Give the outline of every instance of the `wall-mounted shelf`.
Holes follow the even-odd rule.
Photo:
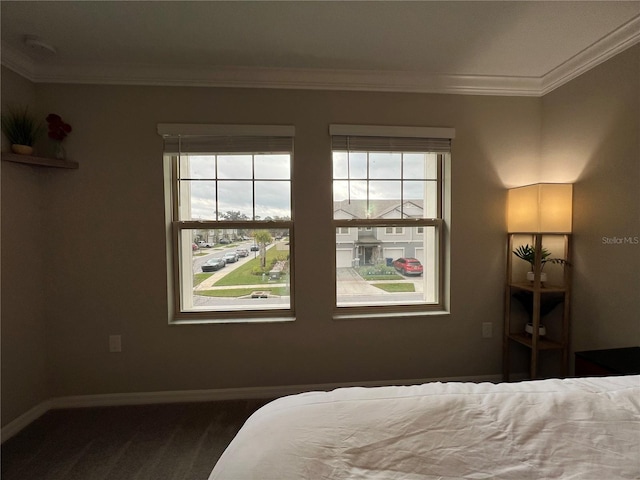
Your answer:
[[[28,155],[21,155],[5,152],[1,154],[2,161],[8,161],[36,166],[57,168],[76,169],[80,168],[78,162],[68,160]]]

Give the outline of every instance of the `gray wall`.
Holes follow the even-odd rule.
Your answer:
[[[46,234],[43,258],[47,267],[34,274],[40,288],[28,293],[46,304],[46,330],[42,325],[30,334],[42,342],[46,331],[46,358],[50,366],[48,396],[241,387],[498,374],[501,370],[502,299],[505,257],[505,188],[539,181],[541,173],[541,147],[550,145],[551,135],[542,143],[543,110],[552,116],[548,100],[536,98],[378,93],[36,84],[36,104],[43,116],[53,110],[75,127],[66,144],[69,157],[80,162],[78,171],[34,172],[30,191],[45,198],[40,226],[30,227]],[[168,326],[167,319],[162,143],[155,130],[158,122],[292,124],[297,128],[294,189],[296,222],[296,323],[280,324]],[[452,171],[451,316],[441,317],[332,321],[332,266],[324,260],[333,256],[330,148],[328,132],[329,123],[441,126],[456,127]],[[13,217],[5,218],[5,187],[28,166],[9,170],[3,165],[3,304],[12,303],[12,318],[5,322],[8,310],[3,307],[3,374],[5,350],[16,351],[32,340],[19,337],[17,330],[25,287],[4,280],[21,274],[20,264],[5,265],[5,243],[16,242]],[[40,401],[17,403],[3,394],[3,424]],[[108,334],[123,334],[123,354],[108,354]],[[27,391],[14,374],[8,379],[3,375],[3,393],[9,388]],[[481,339],[481,322],[494,322],[494,339]],[[611,299],[595,290],[592,301],[604,307]],[[628,196],[638,189],[638,177],[625,186]],[[627,321],[638,311],[637,304],[628,304]],[[620,62],[616,59],[598,68],[605,70]]]
[[[50,249],[44,229],[45,199],[47,176],[28,166],[6,162],[2,162],[0,173],[1,179],[1,285],[2,289],[1,308],[1,366],[2,424],[49,398],[46,367],[46,336],[44,283]],[[2,69],[2,105],[28,106],[35,114],[35,86],[9,70]],[[10,149],[3,134],[3,151]]]
[[[640,345],[640,243],[640,208],[640,44],[630,49],[545,96],[542,100],[543,109],[542,180],[574,182],[574,249],[573,346],[575,351],[602,348]]]

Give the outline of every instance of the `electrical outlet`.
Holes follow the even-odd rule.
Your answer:
[[[110,335],[109,338],[109,352],[114,353],[120,353],[122,350],[122,342],[121,335]]]
[[[493,324],[490,322],[483,322],[482,327],[482,337],[485,338],[492,338],[493,334]]]

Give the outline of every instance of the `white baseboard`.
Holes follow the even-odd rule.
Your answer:
[[[9,423],[0,430],[0,443],[4,443],[8,439],[15,435],[52,408],[52,404],[51,400],[47,400],[35,406]]]
[[[412,385],[433,382],[490,382],[495,383],[501,381],[501,375],[486,375],[470,377],[457,377],[422,379],[411,379],[392,381],[378,381],[277,386],[229,388],[221,389],[123,393],[69,396],[52,398],[39,404],[9,423],[1,429],[0,436],[1,442],[6,441],[51,409],[75,408],[153,404],[168,403],[183,403],[209,401],[250,399],[267,399],[311,391],[326,391],[338,388],[358,386],[367,387],[398,385]]]

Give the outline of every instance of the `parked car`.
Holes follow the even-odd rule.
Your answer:
[[[196,243],[192,243],[192,251],[196,251],[200,248],[199,247]]]
[[[237,253],[238,257],[246,257],[249,255],[249,251],[245,248],[240,248],[236,250],[236,255]]]
[[[418,276],[423,274],[423,266],[420,261],[414,258],[397,258],[393,263],[394,268],[402,274],[406,276],[411,275],[418,275]]]
[[[211,248],[215,245],[213,243],[209,242],[202,241],[198,241],[198,246],[204,248]]]
[[[202,266],[202,272],[210,272],[219,270],[225,266],[227,261],[222,257],[213,257],[205,262]]]
[[[259,246],[254,244],[250,248],[251,251],[259,251]]]
[[[224,254],[223,259],[224,259],[226,263],[233,263],[237,262],[238,258],[237,254],[234,252],[229,252]]]
[[[231,240],[227,238],[223,238],[219,240],[219,243],[222,244],[230,244],[231,242]]]

